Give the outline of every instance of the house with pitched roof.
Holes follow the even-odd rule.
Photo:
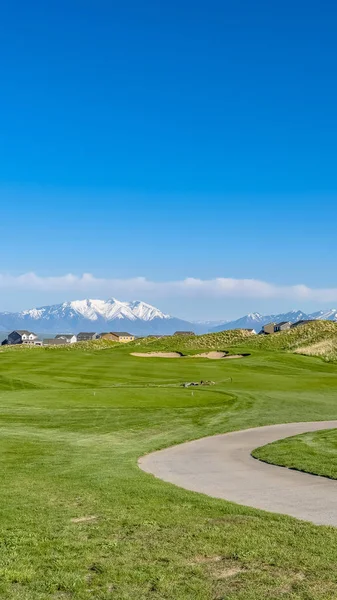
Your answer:
[[[103,333],[101,334],[101,338],[105,339],[109,339],[113,341],[116,341],[120,343],[126,343],[134,340],[135,336],[127,332],[106,332],[108,333]]]
[[[42,341],[38,337],[36,334],[27,330],[13,330],[8,336],[7,340],[4,342],[9,345],[21,344],[38,345],[42,345]]]

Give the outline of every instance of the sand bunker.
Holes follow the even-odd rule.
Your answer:
[[[190,356],[192,358],[206,358],[215,360],[220,359],[233,359],[242,358],[244,355],[239,354],[235,355],[230,355],[226,352],[220,351],[210,351],[210,352],[198,354]]]
[[[185,356],[177,352],[158,352],[140,353],[134,352],[130,354],[133,356],[140,357],[175,358],[204,358],[216,360],[219,359],[234,359],[241,358],[245,355],[230,355],[223,351],[212,351],[193,355]]]
[[[192,357],[190,358],[200,358],[217,359],[221,359],[226,358],[227,354],[226,352],[220,351],[209,351],[211,352],[206,352],[190,356]]]
[[[141,357],[150,357],[169,358],[181,358],[182,356],[180,353],[176,352],[160,352],[140,353],[135,352],[131,353],[132,356]]]

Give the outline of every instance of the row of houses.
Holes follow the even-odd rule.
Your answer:
[[[297,327],[313,321],[312,319],[310,320],[301,320],[294,323],[293,323],[289,321],[283,321],[278,323],[272,322],[267,324],[262,327],[261,334],[268,335],[279,332],[288,330],[292,328],[296,328]]]
[[[2,343],[2,345],[14,345],[21,344],[39,346],[52,346],[70,344],[78,342],[100,339],[107,339],[122,343],[126,343],[134,340],[136,337],[127,332],[104,332],[100,333],[96,332],[81,332],[77,335],[73,334],[59,334],[52,338],[41,339],[33,332],[26,330],[13,330]]]
[[[122,343],[127,343],[134,340],[135,336],[127,332],[81,332],[78,334],[58,334],[53,338],[47,338],[41,339],[33,332],[26,330],[13,330],[2,343],[2,345],[9,345],[22,344],[38,346],[52,346],[70,344],[86,341],[101,339],[105,339]],[[283,321],[278,323],[272,322],[264,325],[259,333],[263,335],[268,335],[294,328],[312,321],[313,320],[303,320],[293,323],[289,321]],[[196,334],[191,331],[177,331],[172,335],[177,336],[191,336]],[[153,334],[147,337],[159,338],[164,336],[158,335]],[[253,334],[257,334],[254,329],[247,329],[246,331]]]

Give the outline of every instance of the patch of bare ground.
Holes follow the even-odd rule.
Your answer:
[[[232,593],[235,589],[238,594],[243,592],[247,587],[250,581],[260,581],[262,585],[272,588],[274,594],[269,598],[282,598],[297,592],[303,586],[309,585],[303,572],[288,570],[282,570],[272,565],[263,565],[254,563],[246,564],[241,563],[228,557],[216,555],[212,556],[205,556],[201,555],[194,558],[190,565],[204,567],[208,572],[214,583],[214,599],[223,600],[227,593]]]
[[[85,516],[76,518],[72,518],[71,521],[73,523],[85,523],[97,521],[98,517],[93,515],[89,515],[91,516]]]
[[[194,565],[200,565],[204,564],[208,566],[211,574],[215,579],[225,579],[233,577],[247,570],[246,569],[221,556],[216,555],[214,556],[196,556],[191,564]]]

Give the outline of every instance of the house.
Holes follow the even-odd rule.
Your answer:
[[[42,345],[41,341],[36,334],[27,330],[14,330],[8,335],[7,342],[8,345],[23,344],[38,345]]]
[[[27,345],[42,346],[43,344],[43,340],[42,340],[37,337],[33,339],[23,340],[22,344]]]
[[[288,330],[291,328],[292,323],[289,320],[288,322],[284,321],[276,324],[275,328],[275,332],[278,332]]]
[[[177,331],[172,335],[179,336],[195,336],[195,333],[191,331]]]
[[[110,332],[105,334],[101,334],[101,337],[103,337],[103,339],[108,339],[122,343],[126,343],[134,340],[135,336],[127,332]]]
[[[262,327],[262,331],[263,333],[268,335],[269,334],[273,334],[275,331],[276,323],[272,322],[267,324]]]
[[[82,341],[86,341],[98,339],[100,338],[100,334],[96,332],[80,332],[77,336],[77,340],[78,342]]]
[[[146,337],[148,338],[152,338],[159,339],[167,336],[163,335],[164,334],[150,334]]]
[[[61,338],[45,338],[43,341],[43,345],[48,346],[53,346],[66,345],[67,343],[65,339]]]
[[[291,324],[291,328],[292,328],[316,321],[315,319],[308,319],[306,320],[301,320]]]
[[[65,341],[65,343],[73,343],[77,342],[77,336],[73,334],[59,334],[55,336],[55,339],[60,339]]]
[[[258,334],[257,333],[255,329],[249,329],[245,328],[247,329],[242,329],[242,331],[245,331],[250,334],[254,335]]]
[[[115,338],[112,332],[101,332],[100,335],[100,339],[113,340],[115,341]]]

